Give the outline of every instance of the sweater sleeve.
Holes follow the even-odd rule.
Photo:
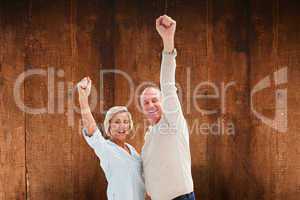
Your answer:
[[[161,71],[160,78],[160,83],[162,95],[162,107],[164,115],[170,125],[174,126],[178,123],[184,119],[180,102],[177,93],[177,89],[175,83],[176,62],[176,58],[175,60],[177,53],[175,48],[174,51],[170,53],[166,52],[163,52],[162,55]]]

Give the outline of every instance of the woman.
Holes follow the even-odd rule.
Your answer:
[[[127,137],[132,129],[133,125],[132,118],[126,107],[122,106],[116,106],[109,109],[105,117],[104,124],[105,133],[109,139],[105,139],[98,128],[90,110],[88,99],[91,89],[91,80],[87,76],[78,83],[79,100],[83,124],[83,134],[85,139],[90,147],[93,148],[97,156],[100,160],[100,164],[105,174],[108,183],[107,194],[109,200],[140,200],[144,199],[145,192],[143,179],[142,176],[142,162],[140,157],[133,147],[125,142]]]

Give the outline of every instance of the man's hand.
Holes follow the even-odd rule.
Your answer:
[[[77,87],[79,95],[79,100],[85,100],[87,101],[91,91],[91,81],[89,77],[86,77],[82,79],[77,85]]]
[[[171,52],[174,48],[174,39],[176,27],[176,21],[175,21],[170,17],[166,15],[163,15],[156,19],[156,29],[161,37],[163,41],[164,47],[164,51]]]

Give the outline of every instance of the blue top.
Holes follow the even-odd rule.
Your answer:
[[[130,151],[130,155],[128,152],[111,141],[104,138],[98,128],[95,131],[92,136],[89,137],[87,134],[87,130],[84,128],[82,131],[84,137],[89,146],[94,149],[97,156],[100,160],[100,164],[105,174],[108,184],[107,190],[107,194],[108,200],[145,200],[145,192],[144,181],[142,175],[142,161],[139,155],[134,148],[130,145],[126,143],[126,144]]]

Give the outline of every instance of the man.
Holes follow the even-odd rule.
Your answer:
[[[143,166],[146,188],[148,194],[152,200],[166,200],[177,199],[194,200],[193,183],[191,172],[191,160],[189,142],[189,134],[187,124],[183,115],[179,99],[176,92],[177,90],[175,86],[176,52],[174,48],[174,38],[176,26],[176,21],[165,15],[159,17],[156,21],[156,28],[163,41],[163,47],[160,80],[160,84],[161,90],[154,87],[149,87],[143,90],[140,100],[143,112],[151,125],[148,130],[145,136],[145,142],[141,154],[143,162]]]

